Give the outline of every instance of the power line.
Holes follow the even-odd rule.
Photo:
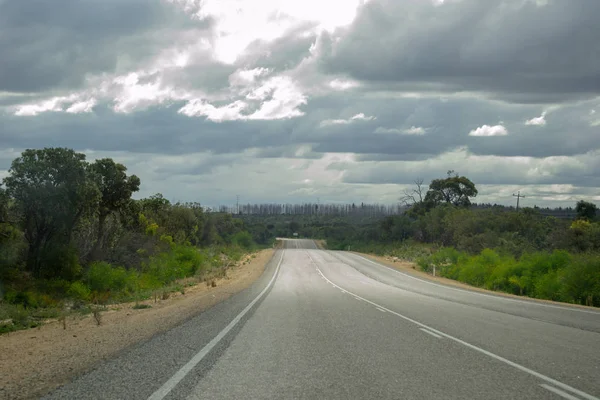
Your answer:
[[[517,203],[516,210],[518,213],[519,209],[519,204],[520,198],[524,198],[527,196],[521,195],[520,196],[520,192],[519,190],[517,194],[513,194],[514,197],[517,197]]]

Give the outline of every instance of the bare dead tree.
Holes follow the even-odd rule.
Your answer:
[[[419,178],[414,181],[415,187],[409,191],[408,189],[404,191],[404,195],[400,199],[401,203],[406,206],[411,206],[415,204],[423,202],[424,192],[423,184],[424,180],[421,178]]]

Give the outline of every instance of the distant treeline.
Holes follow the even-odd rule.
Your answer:
[[[296,204],[263,203],[265,204],[243,204],[232,206],[221,206],[218,208],[219,212],[246,215],[329,215],[338,216],[357,215],[375,217],[400,214],[407,208],[400,205],[366,204],[367,203],[329,204],[310,203]]]
[[[249,203],[231,206],[221,206],[213,210],[206,210],[215,212],[226,213],[234,215],[255,215],[259,216],[276,215],[317,215],[340,216],[356,216],[379,217],[404,214],[410,207],[402,204],[393,204],[347,203],[343,204],[335,203],[326,203],[322,204],[316,203],[289,204],[271,203],[262,203],[252,204]],[[576,210],[570,207],[564,208],[560,207],[554,208],[547,207],[543,208],[535,206],[531,208],[541,215],[546,216],[550,216],[562,219],[575,219],[577,215]],[[474,203],[470,205],[470,209],[491,209],[508,212],[515,211],[515,207],[488,203]],[[525,210],[530,207],[524,207]]]

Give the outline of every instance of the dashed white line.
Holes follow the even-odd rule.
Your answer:
[[[163,400],[176,386],[228,333],[234,328],[244,316],[265,294],[272,286],[278,274],[283,258],[285,250],[284,250],[272,278],[267,285],[252,302],[245,307],[225,328],[206,345],[187,363],[180,369],[166,382],[147,399],[149,400]]]
[[[573,396],[570,394],[559,389],[546,384],[540,384],[540,386],[564,398],[570,400],[581,400],[577,397]]]
[[[491,352],[450,335],[415,320],[392,310],[379,304],[364,298],[342,288],[323,276],[325,280],[332,284],[339,289],[346,292],[355,297],[357,297],[370,304],[384,310],[431,332],[454,341],[506,364],[540,379],[570,392],[576,394],[585,399],[590,400],[600,400],[600,399],[545,375]],[[312,263],[320,270],[317,265],[308,252],[307,253]]]
[[[424,328],[420,328],[421,331],[437,338],[440,339],[443,337],[439,335]]]

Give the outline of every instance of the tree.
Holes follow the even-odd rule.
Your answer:
[[[127,169],[124,165],[114,162],[110,157],[94,161],[89,167],[90,172],[100,192],[100,197],[97,209],[98,222],[97,233],[97,239],[90,253],[93,260],[98,257],[98,251],[102,248],[104,235],[106,218],[113,213],[120,211],[126,207],[131,200],[132,193],[139,191],[140,180],[136,175],[126,176]]]
[[[478,192],[473,182],[464,176],[459,176],[451,170],[448,174],[447,178],[441,179],[434,179],[431,183],[425,197],[424,202],[431,207],[436,206],[443,203],[450,204],[457,206],[468,206],[471,204],[470,199],[472,197],[476,197]]]
[[[53,253],[59,247],[69,246],[74,227],[83,215],[92,211],[98,203],[99,192],[95,183],[91,181],[86,173],[87,164],[85,160],[85,155],[66,148],[46,148],[41,150],[28,149],[18,158],[13,161],[8,176],[4,180],[8,195],[15,201],[20,210],[21,221],[28,245],[27,269],[39,277],[42,271],[42,254],[50,248],[49,243],[53,241]]]
[[[400,199],[401,203],[406,206],[411,206],[419,204],[423,202],[424,193],[423,192],[423,184],[424,180],[421,178],[414,180],[415,187],[411,190],[404,190],[404,195]]]
[[[598,208],[594,203],[587,202],[583,200],[581,200],[576,203],[576,207],[577,219],[582,219],[590,221],[594,220],[596,216]]]
[[[8,195],[8,194],[4,188],[0,187],[0,223],[6,222],[8,219],[8,212],[10,199]]]

